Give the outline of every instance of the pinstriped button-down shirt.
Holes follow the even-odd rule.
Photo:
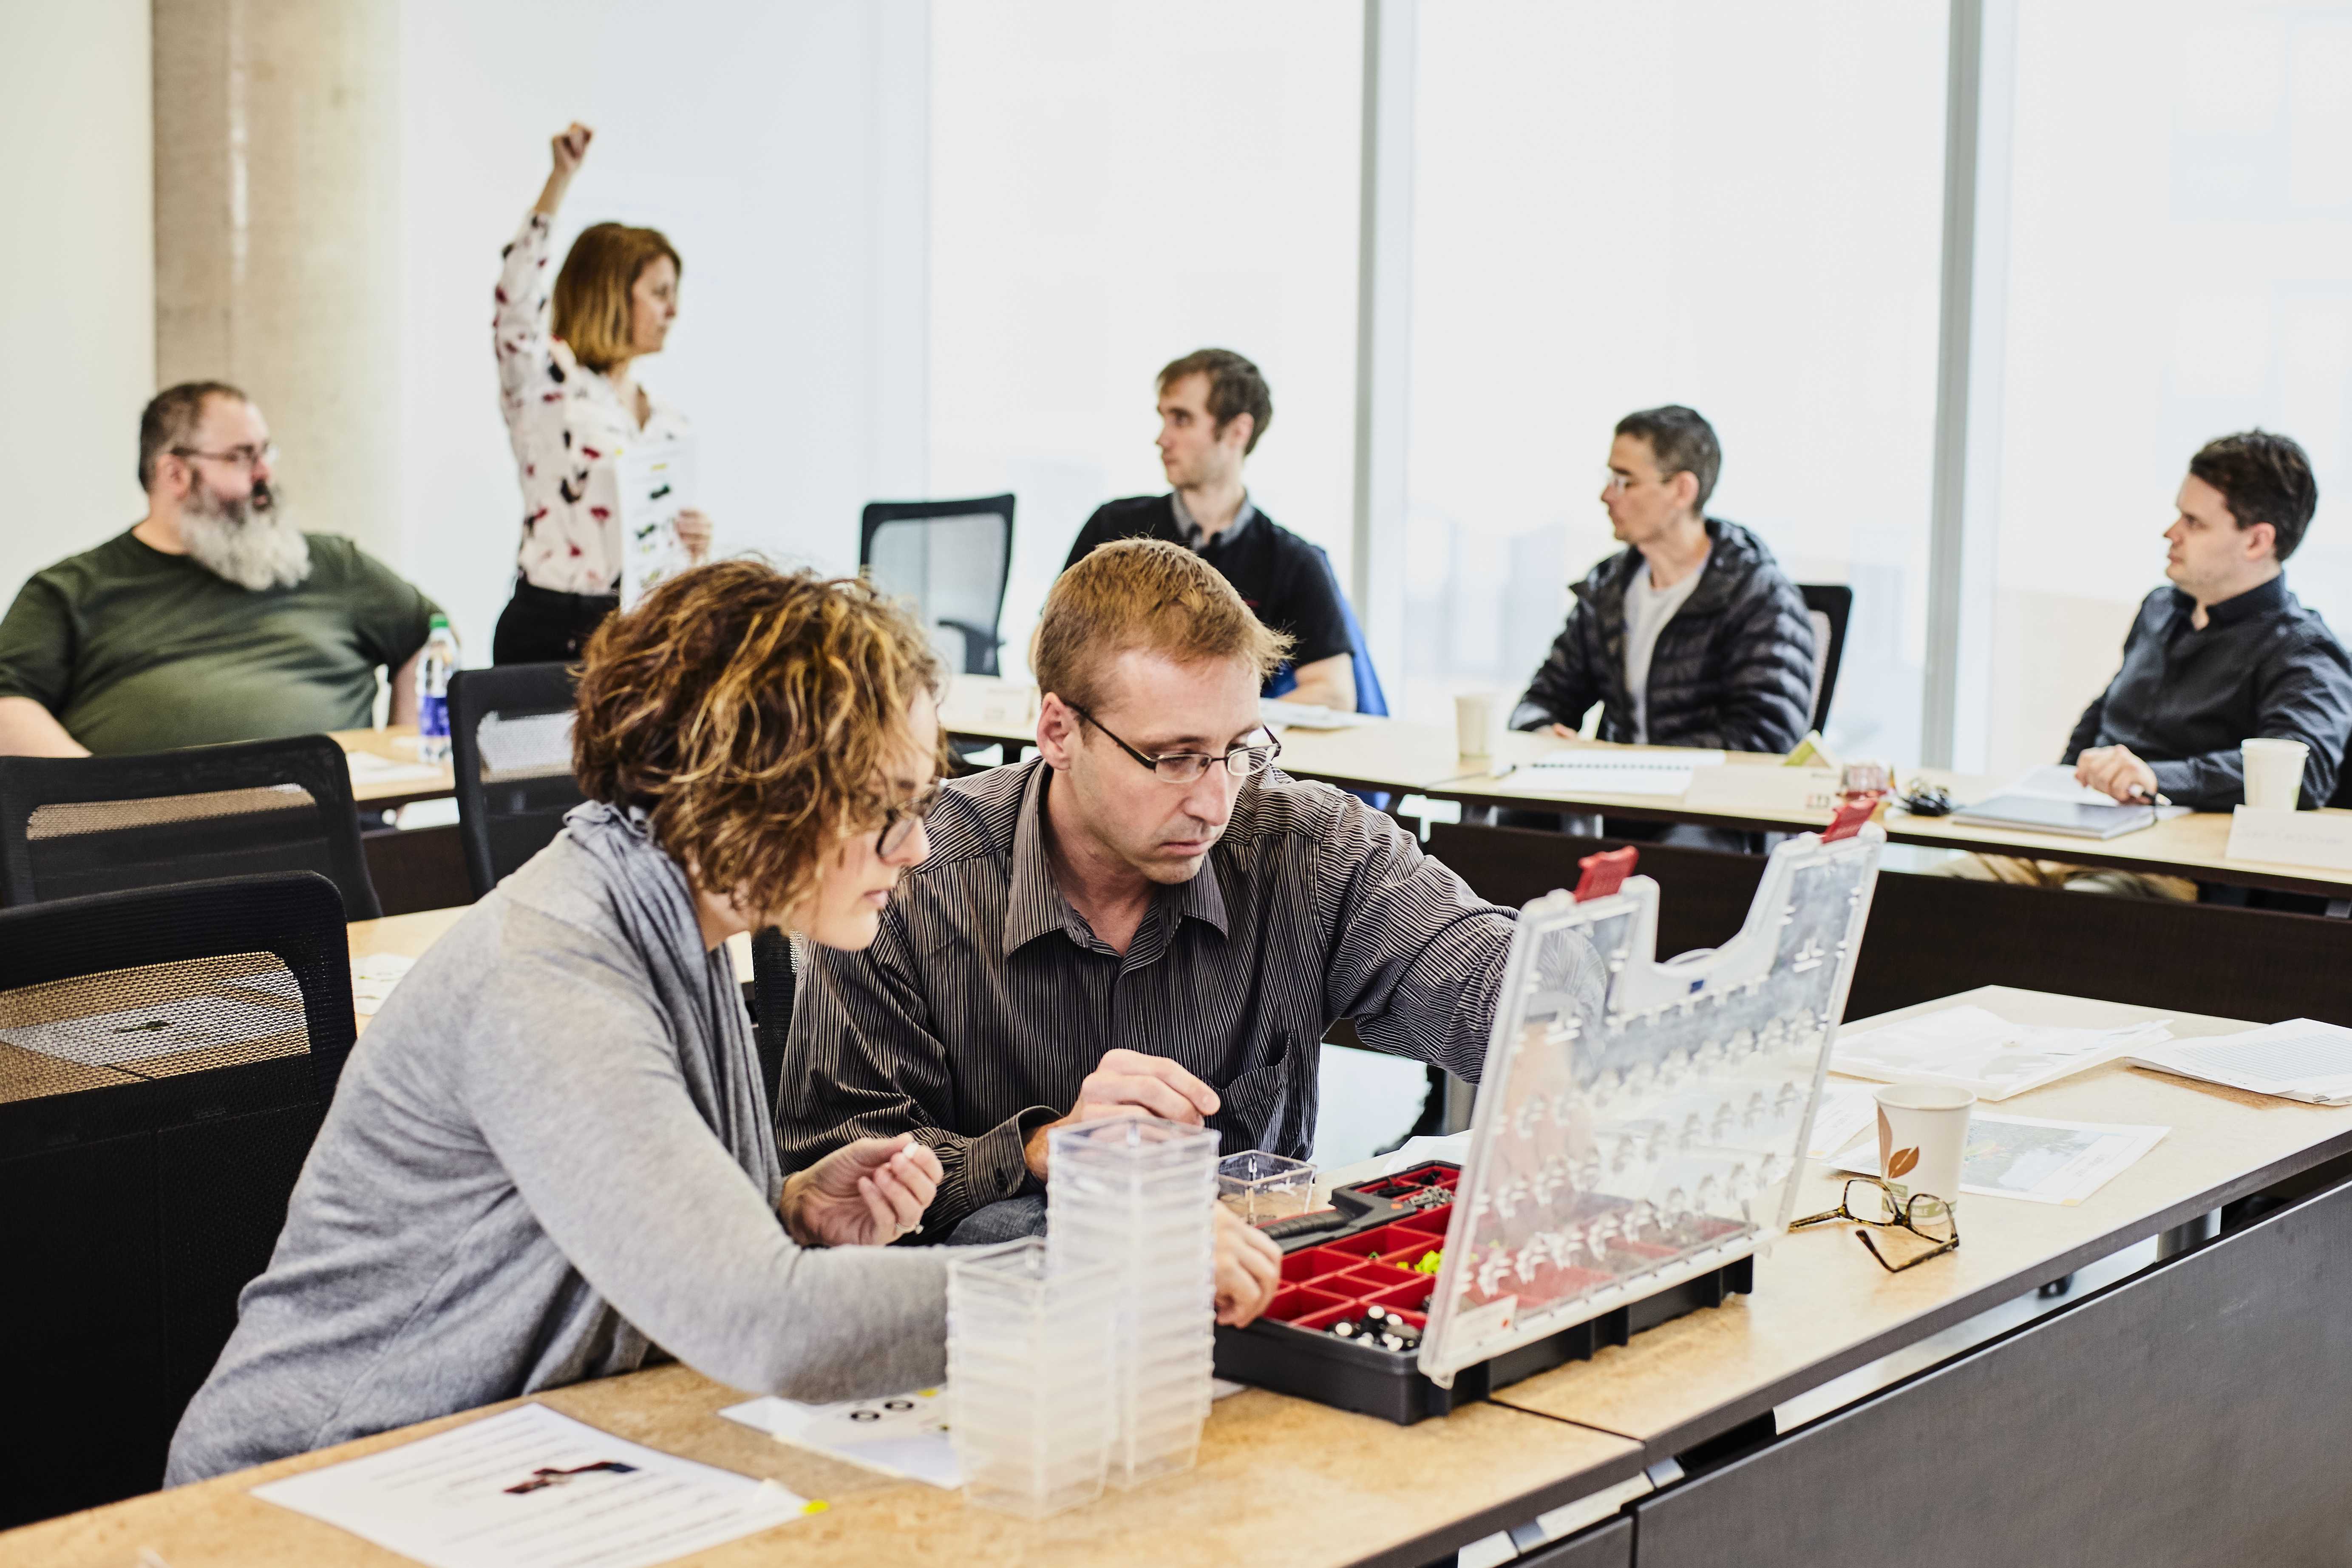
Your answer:
[[[779,1098],[779,1134],[786,1168],[801,1168],[853,1138],[913,1131],[939,1153],[946,1175],[925,1223],[934,1234],[986,1204],[1032,1189],[1023,1146],[1034,1129],[1066,1113],[1104,1052],[1118,1046],[1174,1059],[1218,1089],[1223,1108],[1212,1121],[1227,1152],[1255,1147],[1305,1156],[1315,1131],[1320,1037],[1334,1020],[1349,1017],[1368,1044],[1439,1064],[1469,1079],[1481,1071],[1515,914],[1480,900],[1389,818],[1330,787],[1264,773],[1240,791],[1230,824],[1192,881],[1160,889],[1124,956],[1100,940],[1054,884],[1042,816],[1052,771],[1038,759],[950,783],[927,825],[932,855],[906,877],[872,947],[861,953],[814,950],[794,1008]]]

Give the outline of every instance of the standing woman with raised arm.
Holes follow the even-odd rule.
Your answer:
[[[576,121],[552,139],[552,168],[540,197],[507,250],[495,300],[494,337],[504,414],[519,469],[524,509],[515,595],[497,624],[493,652],[496,664],[576,661],[591,632],[618,606],[623,552],[616,454],[622,447],[677,443],[688,430],[683,416],[636,384],[635,361],[661,350],[677,310],[681,260],[658,230],[602,222],[582,231],[551,283],[549,264],[552,222],[593,134]],[[697,564],[709,555],[712,526],[705,514],[689,509],[677,518],[679,538]]]

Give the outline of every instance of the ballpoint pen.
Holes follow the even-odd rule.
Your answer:
[[[1504,763],[1492,769],[1487,775],[1490,780],[1499,780],[1509,776],[1516,772],[1518,764],[1515,763]]]
[[[2169,807],[2174,804],[2167,796],[2160,793],[2150,795],[2144,787],[2135,784],[2132,788],[2132,794],[2135,799],[2143,801],[2154,807]]]

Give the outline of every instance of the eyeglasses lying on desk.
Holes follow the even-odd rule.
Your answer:
[[[1847,1221],[1885,1231],[1905,1231],[1919,1240],[1891,1243],[1885,1251],[1871,1228],[1857,1233],[1861,1241],[1888,1272],[1899,1272],[1956,1249],[1959,1243],[1952,1206],[1942,1198],[1918,1192],[1901,1201],[1887,1184],[1876,1177],[1853,1177],[1847,1182],[1838,1208],[1791,1222],[1790,1230],[1833,1221]],[[1889,1249],[1898,1257],[1912,1253],[1898,1263],[1889,1258]]]

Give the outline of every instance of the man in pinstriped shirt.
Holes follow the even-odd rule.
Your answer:
[[[1304,1156],[1314,1137],[1319,1039],[1334,1019],[1350,1017],[1366,1041],[1475,1078],[1480,1072],[1515,916],[1475,895],[1389,818],[1330,787],[1292,780],[1271,767],[1279,748],[1259,724],[1257,688],[1283,646],[1197,556],[1161,541],[1108,543],[1066,571],[1046,603],[1034,659],[1043,694],[1036,760],[950,783],[927,821],[931,856],[901,881],[875,946],[859,954],[814,953],[797,1000],[778,1101],[783,1163],[796,1169],[852,1139],[911,1131],[937,1152],[945,1172],[926,1229],[969,1242],[1037,1228],[1051,1128],[1103,1115],[1147,1113],[1219,1129],[1226,1152],[1255,1147]]]

